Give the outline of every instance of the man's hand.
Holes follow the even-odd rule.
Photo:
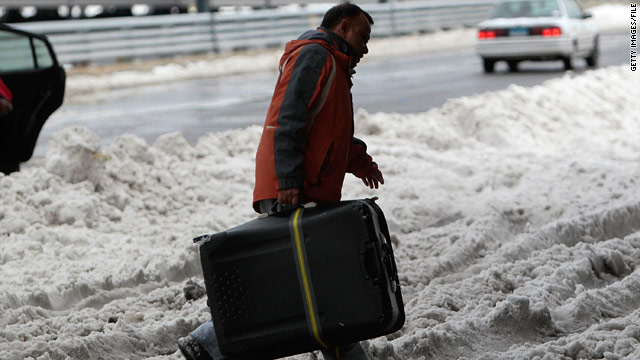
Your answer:
[[[0,117],[2,117],[10,113],[13,109],[13,107],[11,103],[6,99],[2,97],[0,97]]]
[[[362,180],[364,184],[372,189],[378,189],[379,185],[380,184],[384,184],[384,179],[381,172],[375,164],[373,171],[367,176],[362,178]]]
[[[299,205],[300,195],[300,189],[296,188],[289,189],[284,189],[278,190],[278,203],[281,205],[289,205],[287,204],[295,205]]]

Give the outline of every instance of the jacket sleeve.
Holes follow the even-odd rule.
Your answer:
[[[370,175],[377,165],[372,159],[372,157],[366,153],[367,148],[366,144],[361,140],[354,137],[350,148],[349,155],[347,170],[349,172],[360,178]]]
[[[1,77],[0,79],[0,97],[2,97],[6,99],[11,102],[12,102],[13,98],[13,94],[3,81]]]
[[[304,188],[303,161],[302,150],[306,136],[305,132],[312,102],[317,97],[330,69],[329,54],[328,50],[317,44],[310,44],[302,47],[294,61],[289,60],[287,65],[283,71],[290,73],[289,81],[280,108],[277,120],[278,127],[274,135],[274,155],[275,167],[278,183],[280,189],[298,188]]]

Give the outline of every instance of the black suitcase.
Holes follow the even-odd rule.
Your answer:
[[[395,332],[403,326],[405,318],[402,298],[388,230],[383,213],[373,200],[354,200],[286,211],[253,220],[224,232],[199,237],[193,240],[200,243],[200,253],[210,309],[221,352],[235,359],[271,359],[321,349],[333,351],[336,345],[355,342]]]

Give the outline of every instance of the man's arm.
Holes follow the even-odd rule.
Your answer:
[[[353,174],[362,180],[364,184],[372,189],[377,189],[380,184],[384,184],[384,179],[381,172],[371,156],[366,153],[367,145],[361,140],[354,137],[350,148],[348,166],[347,171]]]
[[[318,44],[310,44],[303,47],[294,61],[289,61],[284,71],[290,75],[278,116],[277,123],[279,127],[274,133],[274,154],[275,168],[279,186],[278,201],[282,204],[297,204],[300,199],[300,193],[304,185],[302,148],[305,140],[305,132],[309,115],[309,110],[313,101],[317,97],[330,69],[327,61],[329,54],[328,50]]]

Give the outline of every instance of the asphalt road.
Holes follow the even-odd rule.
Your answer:
[[[122,133],[132,133],[144,138],[151,144],[159,135],[179,130],[187,140],[194,141],[204,133],[263,123],[277,74],[269,72],[196,80],[119,90],[96,95],[88,102],[67,102],[45,124],[35,150],[35,157],[45,156],[46,143],[53,133],[70,125],[83,125],[95,132],[105,145]],[[524,62],[517,73],[508,73],[506,64],[498,63],[494,74],[483,74],[480,59],[472,49],[455,50],[393,58],[374,58],[361,64],[354,79],[353,95],[355,108],[363,108],[371,113],[378,112],[412,113],[425,111],[443,104],[449,99],[505,88],[512,84],[532,86],[565,74],[561,62]],[[602,34],[600,67],[629,63],[628,33]],[[574,74],[588,70],[582,58],[575,61]]]

